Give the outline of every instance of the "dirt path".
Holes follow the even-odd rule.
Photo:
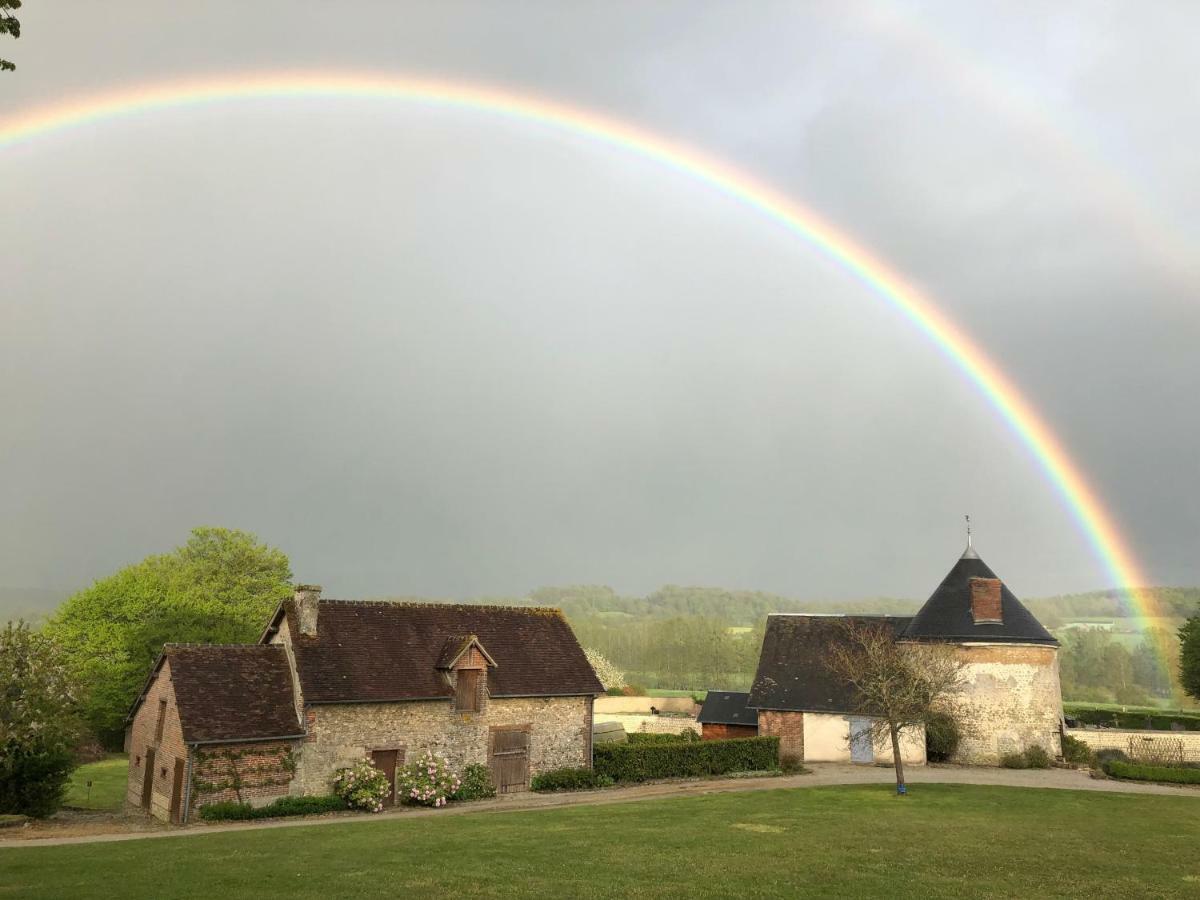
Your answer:
[[[386,820],[510,811],[549,809],[582,805],[604,805],[662,798],[780,789],[859,784],[889,784],[894,780],[891,769],[837,764],[811,764],[812,772],[805,775],[752,778],[732,778],[661,783],[586,792],[554,794],[515,794],[489,800],[450,806],[444,809],[400,808],[375,816],[349,814],[215,825],[200,825],[144,831],[123,824],[118,831],[57,837],[53,828],[25,829],[14,835],[0,834],[0,848],[18,846],[45,846],[191,836],[243,830],[353,824]],[[1039,770],[1017,770],[947,766],[914,767],[907,772],[909,784],[944,783],[1094,791],[1110,793],[1149,794],[1192,797],[1200,800],[1200,788],[1171,786],[1090,778],[1087,772],[1061,769]]]

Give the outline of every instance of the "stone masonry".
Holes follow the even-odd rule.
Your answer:
[[[1003,755],[1022,751],[1032,745],[1040,745],[1053,757],[1062,755],[1060,735],[1062,710],[1057,648],[1052,646],[1005,644],[967,644],[959,646],[958,651],[966,662],[963,690],[955,701],[956,711],[965,731],[954,761],[969,764],[997,764]]]
[[[453,710],[453,700],[424,700],[384,703],[310,704],[306,710],[307,735],[297,753],[296,777],[290,789],[297,794],[326,794],[334,770],[363,759],[371,750],[400,749],[406,762],[411,762],[426,748],[458,768],[473,763],[488,765],[490,730],[498,726],[530,726],[529,775],[564,767],[590,767],[591,697],[487,698],[477,714]]]
[[[165,661],[128,729],[127,747],[130,757],[127,782],[126,809],[140,810],[149,757],[153,755],[153,770],[149,813],[156,818],[165,821],[169,819],[176,761],[181,761],[186,768],[187,754],[171,679],[169,662]]]

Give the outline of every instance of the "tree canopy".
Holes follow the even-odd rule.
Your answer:
[[[125,717],[164,642],[243,642],[256,640],[277,603],[289,595],[291,578],[288,556],[246,532],[219,528],[196,528],[185,545],[169,553],[152,556],[99,581],[69,598],[46,625],[46,633],[62,643],[75,672],[89,689],[83,705],[87,722],[103,742],[114,746],[123,730]]]
[[[1196,612],[1180,629],[1178,633],[1181,642],[1179,669],[1181,683],[1184,690],[1191,697],[1200,700],[1200,612]]]
[[[0,34],[10,34],[14,39],[20,37],[20,23],[12,11],[21,7],[21,0],[0,0]],[[0,58],[0,71],[11,71],[15,69],[15,65],[7,60]]]
[[[78,716],[79,687],[60,647],[47,636],[30,630],[26,624],[9,622],[0,633],[0,813],[19,813],[41,816],[52,814],[60,804],[67,779],[74,766],[74,751],[81,732]]]

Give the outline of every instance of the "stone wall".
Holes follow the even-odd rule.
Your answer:
[[[1116,749],[1125,753],[1133,760],[1155,763],[1166,761],[1200,763],[1200,732],[1100,729],[1066,729],[1066,734],[1084,742],[1093,750]]]
[[[252,743],[202,746],[193,750],[190,814],[207,804],[227,801],[247,802],[254,806],[261,806],[278,797],[289,794],[295,766],[294,748],[297,743],[290,741],[269,741]]]
[[[126,803],[126,808],[131,811],[140,810],[145,776],[150,750],[154,751],[151,798],[148,813],[160,821],[169,821],[176,761],[182,761],[185,767],[185,792],[187,749],[184,743],[174,690],[170,680],[170,662],[164,661],[129,727],[126,741],[129,752]],[[162,732],[159,738],[160,709],[162,717]]]
[[[760,709],[758,713],[758,736],[778,736],[780,740],[780,760],[792,759],[802,762],[805,757],[804,712],[766,710]]]
[[[591,767],[592,697],[486,698],[479,713],[455,712],[450,700],[308,705],[306,712],[307,734],[296,754],[296,776],[291,785],[291,793],[327,794],[332,773],[338,768],[353,764],[375,749],[400,749],[408,762],[427,749],[444,758],[455,768],[473,763],[488,764],[490,729],[497,726],[530,726],[529,775],[562,767]]]
[[[620,723],[627,733],[656,733],[677,734],[689,729],[699,734],[702,728],[695,718],[680,716],[659,716],[636,714],[617,714],[596,712],[594,716],[595,721],[612,722]]]
[[[990,644],[967,644],[957,649],[966,663],[964,688],[953,704],[965,731],[954,761],[969,764],[997,764],[1002,755],[1021,751],[1034,744],[1041,745],[1053,758],[1061,755],[1060,735],[1062,707],[1057,648],[1036,645]]]

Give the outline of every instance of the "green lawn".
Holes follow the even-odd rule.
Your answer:
[[[593,807],[391,820],[77,846],[0,849],[0,896],[41,898],[110,897],[146,898],[515,897],[726,896],[953,897],[1196,897],[1200,892],[1200,856],[1194,851],[1200,830],[1200,799],[987,787],[917,785],[908,798],[897,798],[883,785],[724,794]]]
[[[104,760],[81,766],[73,773],[67,789],[64,802],[66,806],[92,810],[121,811],[126,790],[128,759],[126,754],[114,754]],[[87,784],[88,780],[92,782],[90,793]]]

